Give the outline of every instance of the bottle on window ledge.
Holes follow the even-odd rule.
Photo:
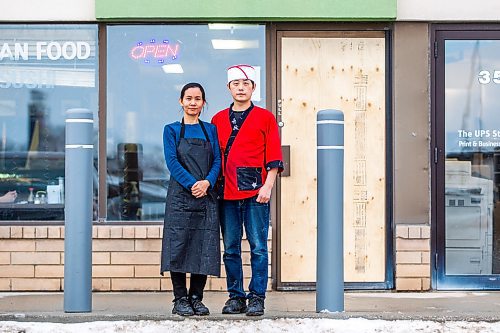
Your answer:
[[[34,188],[32,187],[29,188],[30,193],[29,193],[27,201],[29,204],[33,204],[34,202],[34,196],[33,192]]]

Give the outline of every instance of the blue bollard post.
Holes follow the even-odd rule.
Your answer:
[[[343,170],[344,158],[344,121],[343,112],[336,110],[322,110],[317,113],[317,237],[317,269],[316,292],[316,311],[344,312],[344,289],[343,236],[343,180],[344,174]]]
[[[66,113],[65,172],[65,237],[64,246],[65,250],[64,263],[64,312],[92,312],[92,217],[93,177],[93,113],[86,109],[69,109]]]

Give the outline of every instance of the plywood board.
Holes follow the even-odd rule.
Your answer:
[[[282,282],[314,282],[316,278],[316,219],[317,215],[316,115],[321,109],[338,109],[344,111],[345,125],[344,205],[344,244],[345,280],[349,282],[377,282],[385,280],[385,194],[386,185],[385,172],[385,47],[383,38],[297,38],[287,37],[282,39],[281,93],[282,99],[282,144],[290,146],[292,175],[281,179],[281,226],[279,231],[281,248],[280,258],[281,262],[280,273]]]

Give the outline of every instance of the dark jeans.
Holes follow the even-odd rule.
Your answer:
[[[221,206],[221,228],[223,237],[224,249],[223,259],[226,271],[227,288],[229,293],[229,298],[238,297],[252,297],[253,294],[265,298],[268,280],[268,253],[267,242],[269,226],[269,203],[256,203],[256,196],[251,198],[240,200],[224,200]],[[243,286],[243,274],[241,252],[241,244],[243,232],[243,225],[250,245],[251,255],[251,267],[252,275],[249,287],[249,294],[246,296]]]
[[[190,283],[189,294],[186,285],[186,273],[174,272],[170,272],[173,288],[174,297],[174,301],[182,297],[196,295],[201,301],[203,298],[203,294],[204,288],[206,284],[207,279],[207,275],[193,274],[190,275]]]

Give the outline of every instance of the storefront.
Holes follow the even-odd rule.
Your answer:
[[[269,245],[272,252],[270,287],[282,290],[314,288],[316,253],[316,112],[325,109],[340,109],[345,114],[345,213],[344,230],[346,286],[350,289],[391,289],[395,287],[393,196],[393,113],[392,54],[395,1],[378,1],[372,5],[321,1],[313,8],[304,8],[298,4],[283,8],[278,1],[271,1],[260,8],[217,10],[226,3],[221,0],[194,12],[184,3],[176,4],[175,12],[162,1],[153,1],[147,9],[131,2],[125,6],[121,1],[96,1],[96,23],[0,24],[0,113],[2,124],[0,172],[2,176],[1,193],[15,189],[19,195],[14,203],[1,204],[0,238],[9,243],[0,248],[0,264],[15,270],[0,287],[6,290],[29,290],[29,280],[45,279],[49,290],[62,289],[63,189],[59,184],[64,175],[64,120],[66,109],[87,108],[93,111],[95,119],[94,190],[94,290],[168,290],[171,285],[158,277],[161,230],[169,174],[164,162],[161,134],[165,124],[180,119],[179,92],[183,84],[194,81],[202,83],[207,93],[208,106],[201,118],[206,121],[231,102],[225,85],[226,67],[239,63],[248,63],[258,69],[257,89],[252,102],[273,112],[279,124],[288,169],[278,180],[275,188]],[[208,289],[225,290],[223,277],[209,280]],[[428,280],[429,272],[409,278]],[[249,267],[249,252],[245,249],[244,264]],[[425,282],[419,282],[419,289],[427,289]],[[430,252],[425,248],[418,253]]]

